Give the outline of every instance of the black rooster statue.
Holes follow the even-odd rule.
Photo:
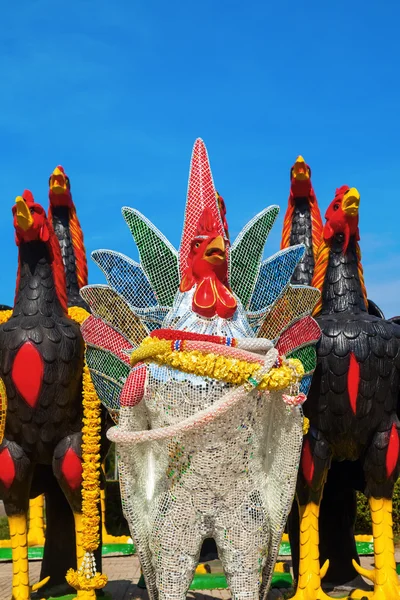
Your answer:
[[[90,315],[90,308],[80,295],[80,290],[88,284],[88,271],[83,232],[78,218],[75,204],[72,196],[70,179],[62,166],[58,165],[53,171],[49,178],[49,197],[48,218],[52,224],[59,243],[65,272],[66,282],[68,310],[69,316],[81,323]],[[103,485],[101,496],[102,544],[127,543],[129,536],[113,536],[107,532],[105,523],[106,517],[106,493]],[[102,412],[104,433],[113,424],[107,412],[104,408]],[[102,445],[102,453],[105,458],[111,444],[103,434]],[[101,554],[99,551],[96,559],[97,565],[101,568]]]
[[[332,587],[346,584],[358,576],[352,564],[352,559],[359,561],[354,535],[354,528],[356,517],[356,489],[361,492],[365,486],[362,470],[359,464],[347,461],[333,461],[328,474],[320,507],[319,524],[321,562],[329,561],[329,568],[325,579]],[[304,256],[298,265],[291,280],[291,284],[311,285],[314,273],[316,256],[322,237],[323,226],[316,195],[312,184],[311,169],[302,156],[298,156],[290,171],[290,191],[287,210],[284,219],[281,245],[282,249],[302,242],[306,248]],[[296,501],[289,517],[288,525],[294,580],[298,580],[299,558],[299,513]]]
[[[80,307],[89,312],[89,308],[80,295],[80,289],[88,284],[88,269],[83,234],[77,214],[76,208],[72,198],[70,180],[62,166],[57,166],[53,171],[49,179],[49,200],[48,217],[52,224],[60,246],[66,277],[68,307]]]
[[[300,566],[295,600],[322,600],[330,597],[322,591],[321,582],[327,571],[328,561],[320,568],[319,549],[319,508],[328,471],[332,460],[360,461],[365,479],[365,490],[372,515],[375,567],[369,573],[353,560],[353,565],[357,572],[369,578],[374,584],[373,591],[354,590],[352,596],[356,598],[368,597],[374,600],[392,600],[400,598],[400,586],[396,572],[392,524],[392,497],[394,485],[400,471],[399,450],[399,420],[396,412],[400,383],[400,326],[369,314],[359,247],[358,213],[360,197],[356,189],[342,186],[327,210],[322,242],[319,248],[312,284],[322,291],[321,301],[316,305],[315,314],[322,331],[322,337],[318,349],[318,362],[305,407],[305,415],[310,419],[310,428],[304,442],[297,491],[300,516]]]
[[[30,587],[29,582],[27,544],[27,513],[30,499],[44,493],[51,495],[55,489],[61,489],[73,510],[78,558],[82,556],[80,535],[82,530],[81,499],[82,466],[81,455],[82,401],[82,376],[84,360],[84,344],[78,324],[67,317],[67,301],[65,291],[65,276],[58,242],[41,206],[35,203],[31,193],[26,190],[22,197],[17,198],[13,210],[16,241],[19,251],[19,261],[15,302],[11,318],[0,327],[0,375],[6,387],[8,406],[4,438],[0,448],[0,496],[3,500],[9,522],[13,563],[12,600],[29,600],[32,591],[47,583],[47,577],[38,585]]]

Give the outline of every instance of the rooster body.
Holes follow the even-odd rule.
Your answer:
[[[292,284],[310,285],[314,272],[316,251],[319,244],[322,232],[322,223],[317,200],[311,181],[311,169],[305,162],[302,156],[299,156],[291,169],[290,175],[291,184],[287,210],[284,219],[281,248],[284,248],[302,243],[305,247],[305,253],[303,258],[299,263],[292,277]]]
[[[179,253],[137,210],[122,209],[139,249],[140,265],[116,252],[101,250],[92,255],[106,276],[108,286],[89,286],[80,291],[93,313],[81,328],[87,345],[87,361],[97,393],[119,425],[108,433],[118,448],[124,511],[137,547],[150,598],[185,599],[205,537],[215,539],[233,598],[266,596],[291,500],[292,478],[296,471],[296,456],[302,440],[298,408],[286,409],[281,396],[249,390],[227,413],[223,410],[227,398],[235,398],[237,386],[216,372],[236,367],[229,357],[247,347],[270,362],[279,353],[302,360],[306,376],[299,386],[307,385],[315,364],[315,344],[320,332],[309,315],[319,293],[308,287],[292,288],[288,282],[304,252],[303,246],[292,247],[262,262],[264,243],[278,212],[273,206],[256,216],[230,246],[223,200],[215,191],[205,147],[198,139],[193,151],[183,234]],[[180,363],[161,363],[143,356],[159,344]],[[160,441],[126,444],[131,435],[161,436]],[[197,356],[197,344],[210,350]],[[216,368],[207,377],[196,365],[201,369]],[[262,472],[270,483],[265,488]],[[288,446],[280,435],[292,441]]]
[[[399,422],[396,412],[400,379],[400,329],[394,324],[369,314],[358,245],[358,215],[359,195],[356,189],[345,186],[338,191],[326,214],[324,237],[319,249],[313,284],[322,291],[322,297],[315,310],[323,334],[317,351],[318,361],[309,393],[305,414],[310,420],[310,429],[304,442],[297,491],[300,514],[300,565],[296,599],[320,600],[326,597],[321,588],[321,579],[327,571],[327,563],[320,569],[318,547],[318,536],[310,536],[310,529],[318,531],[318,514],[325,481],[332,460],[359,461],[362,467],[372,515],[375,558],[375,569],[370,577],[375,583],[374,592],[354,591],[354,597],[399,598],[400,588],[395,568],[393,538],[391,527],[391,498],[400,467],[399,454]],[[353,559],[353,566],[359,574],[368,575]]]
[[[19,252],[19,269],[16,298],[12,316],[0,329],[0,374],[5,384],[8,400],[7,418],[4,439],[0,447],[0,491],[9,521],[13,552],[13,599],[24,600],[30,598],[27,555],[27,536],[26,517],[30,498],[55,489],[51,482],[56,478],[74,512],[76,529],[80,531],[82,465],[80,455],[82,416],[82,377],[84,354],[84,344],[79,325],[66,316],[65,275],[56,266],[61,260],[57,244],[42,207],[34,203],[31,193],[26,191],[23,198],[17,198],[14,221]],[[80,540],[78,533],[77,542],[79,548]]]
[[[83,243],[83,235],[77,215],[75,205],[72,198],[69,178],[66,174],[62,166],[57,166],[49,179],[49,216],[59,243],[65,271],[67,291],[68,306],[74,307],[78,306],[87,310],[87,306],[80,296],[79,291],[88,281],[88,275],[86,255]]]
[[[341,585],[356,578],[356,572],[352,565],[352,559],[359,561],[354,536],[354,525],[356,517],[356,489],[362,491],[364,487],[363,473],[359,464],[334,461],[328,475],[319,515],[321,561],[329,560],[329,568],[325,579],[332,585]],[[314,274],[316,254],[322,238],[323,226],[316,195],[312,183],[310,166],[299,155],[290,171],[290,193],[282,233],[282,248],[302,243],[306,246],[305,254],[296,269],[291,280],[292,284],[311,284]],[[289,517],[288,526],[294,575],[294,580],[298,579],[299,555],[299,515],[296,501]]]

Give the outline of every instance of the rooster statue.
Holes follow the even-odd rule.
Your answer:
[[[287,210],[285,214],[282,234],[281,249],[302,243],[306,248],[304,256],[296,268],[291,280],[292,284],[310,285],[313,277],[317,250],[321,239],[323,226],[316,196],[311,181],[311,169],[305,162],[303,156],[298,156],[290,171],[291,184]]]
[[[293,496],[303,432],[300,403],[306,398],[300,391],[315,367],[315,346],[320,331],[310,314],[319,296],[318,290],[305,286],[294,288],[288,282],[304,252],[304,246],[290,248],[262,262],[265,241],[279,210],[275,206],[265,209],[248,224],[230,247],[223,200],[215,192],[206,149],[202,140],[197,140],[193,150],[183,233],[179,254],[153,225],[135,209],[123,208],[123,215],[138,246],[141,264],[113,251],[95,251],[92,256],[105,274],[108,285],[85,286],[80,292],[93,311],[81,329],[87,345],[87,360],[98,395],[119,424],[107,433],[117,444],[124,511],[137,547],[150,599],[184,599],[193,577],[203,539],[214,538],[233,598],[265,598]]]
[[[322,600],[329,597],[322,591],[321,582],[328,568],[328,561],[320,568],[318,542],[318,513],[324,486],[331,460],[361,461],[366,483],[365,492],[369,499],[373,528],[375,567],[370,573],[353,560],[353,566],[358,573],[367,577],[374,583],[373,591],[354,590],[352,596],[356,598],[368,597],[377,600],[393,600],[400,597],[400,589],[395,563],[392,524],[392,495],[395,482],[399,474],[399,421],[396,411],[400,381],[400,327],[369,313],[359,246],[358,214],[360,195],[356,189],[343,186],[338,190],[325,215],[326,221],[315,267],[313,285],[323,293],[314,311],[323,333],[318,348],[318,361],[304,412],[310,421],[310,428],[304,442],[297,491],[300,515],[300,566],[295,600]]]
[[[21,197],[17,197],[13,210],[16,241],[19,251],[19,262],[15,302],[11,318],[0,327],[0,375],[5,385],[8,404],[4,438],[0,447],[0,496],[3,500],[9,522],[13,563],[12,598],[16,600],[29,600],[31,592],[47,582],[48,577],[37,586],[29,587],[27,543],[27,515],[29,498],[61,488],[74,512],[78,555],[80,555],[81,513],[81,489],[82,467],[81,458],[82,398],[82,376],[84,356],[84,344],[78,324],[67,317],[67,303],[65,291],[65,277],[58,243],[42,207],[34,201],[32,194],[27,189]],[[50,484],[57,479],[59,486]]]
[[[67,287],[67,298],[70,316],[72,316],[81,323],[89,316],[89,307],[80,295],[79,290],[88,283],[88,269],[82,229],[77,214],[75,204],[72,197],[70,179],[60,164],[53,171],[49,179],[49,205],[48,214],[59,242],[65,271]],[[112,536],[107,532],[105,523],[106,519],[106,502],[105,489],[101,489],[102,539],[102,544],[127,543],[129,539],[127,536]],[[104,430],[112,424],[106,412],[104,416]],[[104,437],[103,444],[103,451],[106,456],[110,445]],[[101,554],[97,558],[98,564],[101,564]]]
[[[360,465],[346,461],[333,461],[328,474],[320,509],[319,522],[321,563],[329,559],[329,567],[325,580],[332,586],[339,586],[351,581],[358,575],[352,565],[352,559],[359,561],[354,535],[354,527],[356,516],[356,488],[361,492],[364,488],[363,474]],[[298,156],[290,171],[290,191],[287,210],[284,219],[281,248],[286,248],[295,244],[303,243],[307,249],[292,277],[291,283],[310,285],[314,274],[316,254],[322,238],[323,225],[311,177],[311,169],[302,156]],[[289,517],[288,526],[294,577],[296,582],[298,578],[299,556],[299,513],[296,501]]]
[[[68,307],[81,307],[87,310],[87,306],[79,294],[80,289],[88,283],[88,270],[82,230],[78,219],[75,205],[72,198],[70,180],[62,166],[57,166],[53,171],[49,179],[49,202],[48,217],[52,224],[59,242],[66,276]]]

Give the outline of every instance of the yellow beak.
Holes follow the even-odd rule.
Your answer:
[[[303,157],[301,156],[302,155],[298,156],[294,165],[292,169],[292,174],[294,178],[300,181],[303,180],[309,179],[309,174],[307,166]]]
[[[32,226],[33,222],[33,218],[30,211],[28,206],[25,201],[20,195],[16,199],[16,203],[17,207],[16,211],[16,215],[18,226],[25,231],[26,231]]]
[[[65,192],[67,187],[66,184],[66,179],[64,174],[57,166],[53,172],[50,178],[50,187],[53,192],[57,193],[61,193]]]
[[[347,215],[352,217],[357,216],[359,208],[360,200],[360,194],[356,188],[350,188],[346,193],[343,199],[342,204],[342,209]]]
[[[226,259],[225,250],[226,249],[225,242],[222,236],[219,236],[213,240],[207,247],[204,254],[204,259],[213,264],[218,264]]]

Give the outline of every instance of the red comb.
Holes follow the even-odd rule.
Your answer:
[[[34,204],[34,198],[32,192],[29,190],[24,190],[23,194],[22,195],[23,198],[27,204]]]

